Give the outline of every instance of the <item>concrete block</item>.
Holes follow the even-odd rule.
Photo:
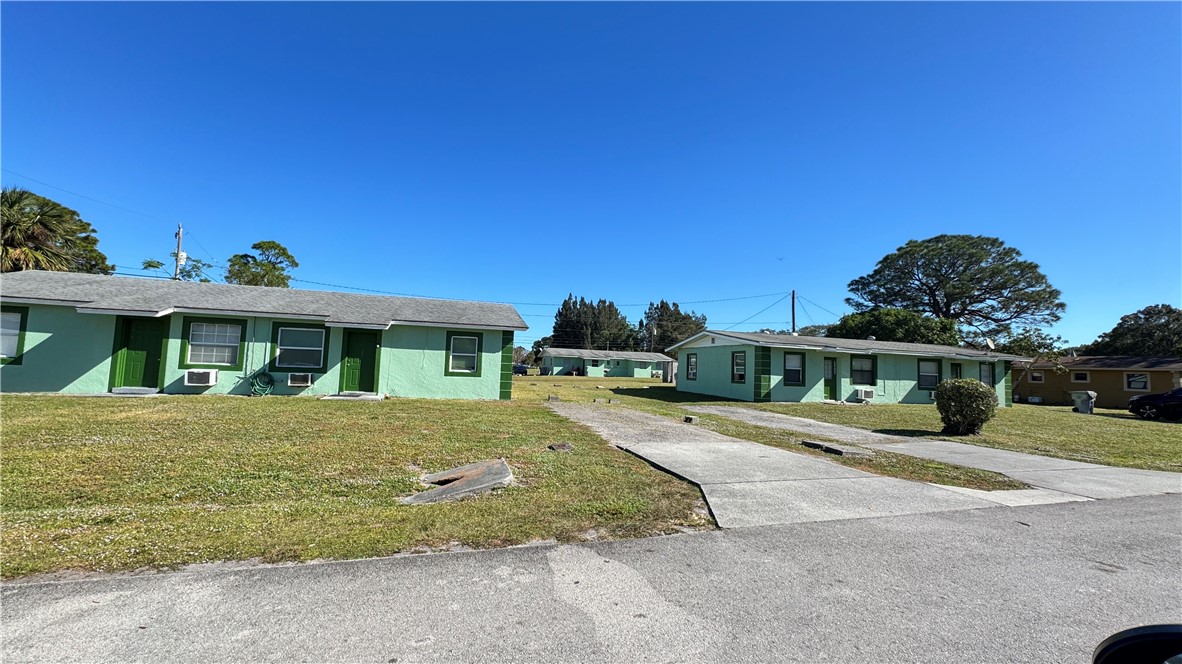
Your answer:
[[[821,448],[824,452],[841,456],[862,457],[874,456],[874,452],[871,450],[854,446],[834,444],[824,444]]]
[[[595,398],[594,400],[593,398],[593,403],[607,403],[609,399],[601,398]]]
[[[552,394],[548,396],[548,401],[553,402],[559,402],[560,400],[559,396],[557,395]]]
[[[563,452],[570,452],[573,448],[570,443],[556,443],[548,446],[548,449],[552,451]]]
[[[825,444],[820,442],[807,440],[802,440],[801,443],[803,446],[808,447],[814,449],[824,449]]]
[[[699,420],[699,416],[685,416],[683,422],[691,424],[697,424]]]
[[[437,473],[424,476],[422,481],[426,484],[435,484],[439,486],[415,495],[402,498],[400,502],[407,505],[431,503],[458,499],[490,491],[496,488],[508,486],[513,482],[512,472],[503,458],[469,464]]]

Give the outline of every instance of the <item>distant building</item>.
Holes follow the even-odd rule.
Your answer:
[[[542,351],[542,373],[546,375],[577,375],[603,377],[660,377],[667,363],[673,362],[672,358],[661,353],[553,348],[549,348]]]
[[[1080,356],[1062,358],[1061,363],[1067,372],[1056,373],[1054,364],[1039,361],[1028,367],[1021,363],[1015,368],[1018,378],[1015,391],[1021,401],[1059,405],[1072,405],[1071,391],[1092,391],[1097,393],[1096,407],[1122,409],[1127,408],[1129,399],[1139,394],[1164,392],[1176,387],[1182,387],[1182,358],[1174,357],[1118,356]]]
[[[875,403],[934,403],[934,390],[943,379],[954,378],[976,378],[996,391],[1000,405],[1011,406],[1012,362],[1029,358],[951,346],[909,343],[707,330],[666,349],[678,352],[677,390],[755,402],[868,401]]]

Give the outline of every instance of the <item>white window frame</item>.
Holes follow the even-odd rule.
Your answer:
[[[929,391],[937,388],[940,382],[941,372],[941,362],[938,360],[919,360],[917,368],[917,388],[921,390],[925,390]],[[930,387],[923,384],[923,376],[932,376],[936,379]],[[924,362],[935,366],[935,372],[922,372]]]
[[[1032,383],[1042,384],[1045,383],[1045,375],[1043,371],[1039,370],[1031,370],[1029,376],[1029,382]]]
[[[803,353],[785,352],[784,356],[783,373],[783,378],[785,386],[800,386],[804,385],[805,379],[805,356]],[[788,365],[789,357],[799,358],[800,366],[795,368],[790,368]],[[789,380],[789,371],[799,372],[799,378],[794,380]]]
[[[1123,372],[1124,383],[1124,391],[1131,392],[1152,392],[1151,378],[1151,374],[1145,370],[1140,372]],[[1130,381],[1129,380],[1130,376],[1145,376],[1145,389],[1131,388],[1129,385]]]
[[[731,356],[732,362],[731,380],[732,384],[742,384],[746,382],[746,355],[745,351],[734,351]],[[740,375],[742,378],[735,378]],[[740,368],[742,371],[738,371]]]
[[[686,380],[696,380],[698,368],[698,357],[697,353],[688,353],[686,360]]]
[[[1071,383],[1090,383],[1090,372],[1086,371],[1074,371],[1074,369],[1071,373]],[[1075,376],[1079,374],[1083,374],[1084,378],[1083,380],[1077,380]]]
[[[4,334],[3,337],[10,337],[14,352],[10,355],[6,355],[2,354],[2,348],[0,348],[0,358],[7,360],[13,360],[21,355],[20,339],[23,331],[21,325],[24,319],[23,314],[18,311],[5,311],[0,313],[0,317],[9,316],[16,318],[16,327],[11,330],[12,334]],[[6,331],[10,328],[4,328]]]
[[[995,388],[997,379],[995,365],[992,363],[984,363],[980,363],[979,370],[978,380],[984,384],[991,388]],[[990,382],[987,382],[981,379],[987,368],[989,373]]]
[[[239,355],[241,348],[241,337],[243,326],[235,323],[212,323],[200,321],[192,321],[189,325],[186,358],[186,364],[193,366],[238,366],[242,359]],[[228,342],[205,342],[193,343],[194,330],[198,325],[205,326],[236,328],[235,339],[232,343]],[[195,346],[212,346],[233,348],[233,362],[214,362],[193,360],[193,350]]]
[[[304,327],[280,327],[277,334],[276,347],[275,368],[282,368],[311,369],[317,369],[323,365],[324,351],[325,330],[323,329]],[[321,342],[319,346],[311,347],[283,345],[283,335],[285,330],[291,330],[303,332],[319,332],[321,335]],[[283,349],[298,350],[315,350],[319,352],[319,357],[315,365],[300,365],[282,364],[280,361]]]
[[[448,371],[451,373],[461,373],[476,374],[479,370],[479,359],[480,341],[479,337],[472,335],[453,335],[451,338],[448,360]],[[473,353],[457,353],[454,347],[457,339],[471,339],[476,342],[476,351]],[[472,357],[474,361],[472,369],[456,369],[454,365],[454,361],[457,355],[463,357]]]

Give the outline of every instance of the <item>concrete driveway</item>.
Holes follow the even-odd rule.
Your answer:
[[[805,434],[819,435],[866,447],[1004,474],[1038,489],[1091,499],[1103,499],[1174,493],[1182,493],[1182,474],[1166,472],[1105,466],[947,441],[918,440],[914,438],[884,435],[865,430],[736,406],[695,406],[688,409],[696,412],[718,415],[765,427],[783,429]],[[984,492],[968,492],[977,496]]]
[[[994,507],[1001,505],[1062,502],[1079,498],[1054,494],[1014,498],[1014,492],[969,492],[871,474],[812,456],[721,435],[704,428],[618,406],[559,403],[550,404],[557,413],[589,427],[611,443],[642,458],[656,466],[699,485],[719,526],[725,528],[811,522]]]

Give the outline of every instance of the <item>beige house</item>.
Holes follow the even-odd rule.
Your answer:
[[[1064,357],[1061,362],[1066,371],[1058,374],[1051,363],[1036,363],[1029,367],[1016,362],[1014,368],[1014,382],[1015,402],[1072,405],[1071,391],[1096,391],[1096,406],[1102,408],[1125,409],[1131,397],[1141,394],[1158,393],[1182,386],[1182,358],[1173,357],[1106,356]]]

